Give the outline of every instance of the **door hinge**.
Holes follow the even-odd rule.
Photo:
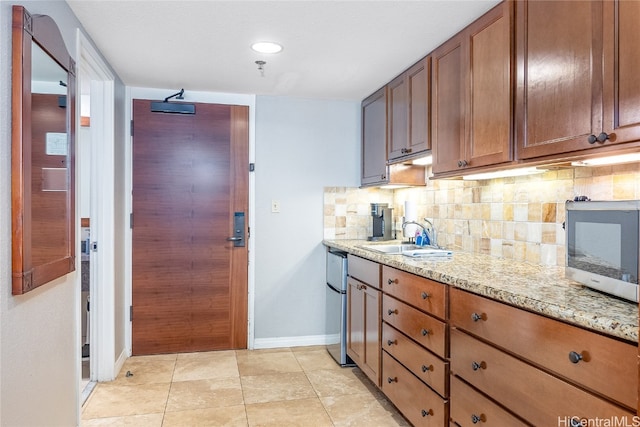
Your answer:
[[[134,320],[133,319],[133,307],[131,304],[129,313],[130,315],[130,321]]]
[[[97,252],[98,248],[98,246],[97,241],[93,241],[95,242],[91,242],[90,248],[92,252]]]
[[[255,163],[250,163],[249,166],[249,170],[250,172],[254,172],[255,170]]]
[[[134,214],[132,213],[130,213],[130,228],[133,229]]]
[[[250,235],[250,227],[247,227],[247,238],[248,240],[251,236]]]
[[[130,135],[133,136],[134,134],[134,122],[132,119],[130,122]]]

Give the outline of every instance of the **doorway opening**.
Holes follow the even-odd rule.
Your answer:
[[[77,187],[76,214],[81,220],[77,223],[76,235],[79,239],[76,253],[80,254],[77,265],[78,275],[77,317],[78,345],[78,411],[98,381],[112,380],[115,375],[114,305],[113,301],[115,256],[113,242],[115,212],[113,207],[115,201],[114,184],[114,127],[115,120],[114,113],[114,76],[85,36],[78,30],[77,39],[78,111],[77,124]],[[102,240],[106,242],[97,252],[97,242]]]

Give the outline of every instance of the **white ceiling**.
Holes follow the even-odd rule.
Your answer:
[[[332,1],[298,0],[293,1],[149,0],[66,0],[100,50],[127,86],[171,88],[170,92],[185,90],[334,99],[360,100],[380,87],[495,5],[500,0],[400,0],[386,1],[368,0]],[[254,41],[277,41],[285,47],[281,53],[269,55],[255,53],[249,47]],[[258,70],[255,60],[266,60],[264,78]]]

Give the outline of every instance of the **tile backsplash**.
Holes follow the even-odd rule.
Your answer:
[[[394,208],[394,229],[400,239],[404,201],[413,201],[417,207],[418,218],[427,218],[433,222],[438,236],[438,244],[452,250],[478,253],[546,265],[564,265],[565,249],[565,235],[562,227],[565,217],[565,201],[584,194],[593,200],[621,200],[640,199],[640,163],[593,168],[583,167],[560,169],[523,177],[505,178],[482,181],[438,180],[429,181],[426,187],[390,190],[329,187],[324,188],[324,239],[365,239],[371,235],[370,203],[387,203]]]

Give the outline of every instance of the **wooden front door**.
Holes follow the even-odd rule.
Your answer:
[[[132,350],[134,355],[247,348],[248,217],[248,107],[195,103],[195,115],[152,112],[150,100],[133,100],[133,161]],[[243,247],[227,239],[235,235],[234,218],[245,219]]]

